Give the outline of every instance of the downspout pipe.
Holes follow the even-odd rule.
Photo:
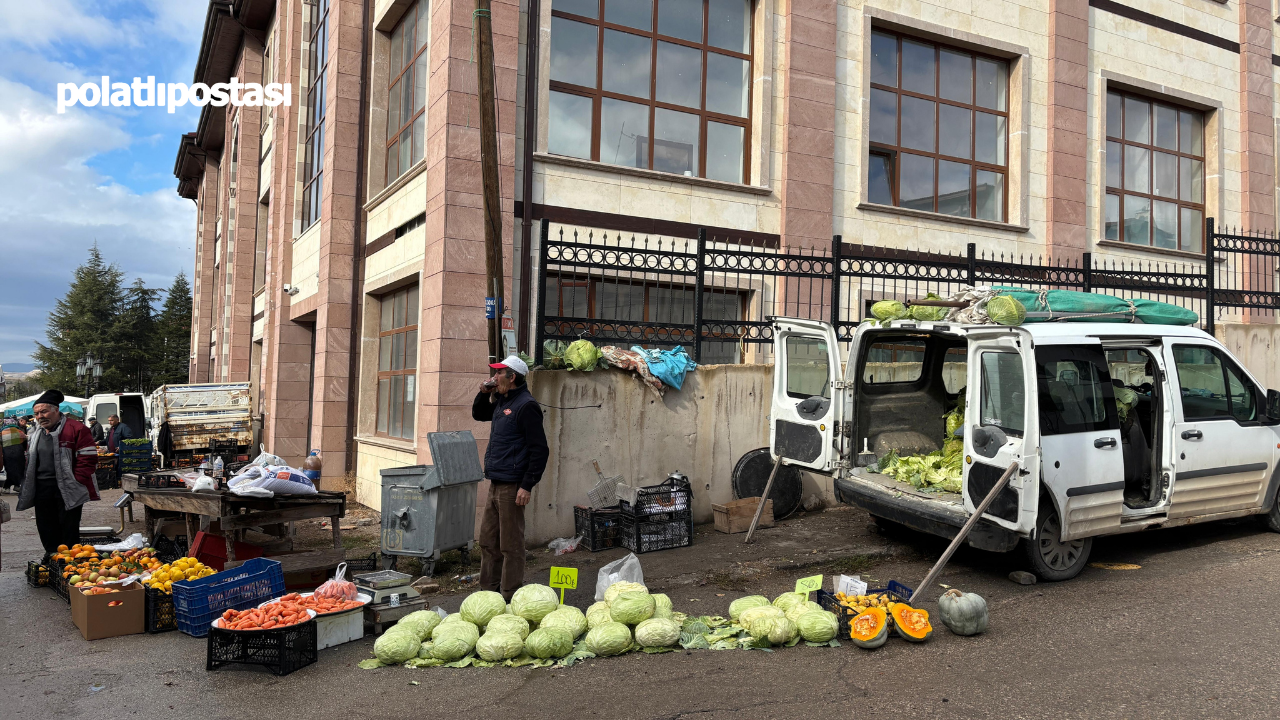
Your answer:
[[[373,28],[371,13],[372,7],[370,0],[362,0],[362,12],[364,31],[361,36],[361,88],[357,156],[359,165],[356,175],[356,195],[359,207],[352,261],[352,283],[350,299],[351,315],[350,328],[346,431],[345,472],[352,472],[355,467],[355,440],[359,392],[359,363],[361,346],[363,307],[363,267],[367,228],[367,212],[364,208],[367,189],[365,178],[368,166],[367,147],[368,110],[371,85],[369,59]]]
[[[526,82],[524,107],[525,113],[522,176],[522,199],[520,276],[521,280],[519,294],[520,308],[517,335],[517,347],[536,355],[529,346],[531,288],[533,283],[532,275],[533,167],[533,157],[537,131],[537,92],[538,42],[540,27],[540,17],[539,0],[527,0],[526,53]]]

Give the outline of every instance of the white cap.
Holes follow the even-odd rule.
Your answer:
[[[513,354],[498,363],[494,363],[490,364],[490,368],[497,369],[504,368],[508,368],[523,376],[528,374],[528,365],[516,355]]]

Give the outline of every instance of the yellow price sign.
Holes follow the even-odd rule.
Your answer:
[[[823,575],[819,574],[814,576],[798,579],[795,586],[795,592],[801,593],[805,593],[807,599],[809,593],[821,589],[823,581]]]
[[[560,588],[561,592],[560,602],[564,605],[564,589],[576,589],[578,577],[578,568],[553,567],[550,568],[550,579],[549,586],[553,588]]]

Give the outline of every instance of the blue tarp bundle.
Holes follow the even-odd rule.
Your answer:
[[[680,345],[670,350],[647,349],[637,346],[632,346],[632,351],[639,353],[645,360],[652,375],[658,378],[664,384],[677,389],[681,389],[685,375],[689,371],[694,369],[697,365],[686,353]]]

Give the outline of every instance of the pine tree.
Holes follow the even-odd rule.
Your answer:
[[[112,329],[112,343],[116,356],[112,364],[121,377],[123,391],[150,393],[154,386],[153,377],[159,369],[156,356],[157,338],[157,327],[154,305],[160,294],[159,290],[148,288],[139,277],[127,290],[118,315]]]
[[[95,242],[89,253],[89,260],[75,270],[74,278],[66,295],[57,301],[55,308],[49,315],[46,334],[48,345],[37,342],[34,360],[42,375],[42,383],[49,389],[57,389],[68,395],[81,396],[85,390],[84,384],[76,375],[76,364],[88,353],[107,362],[97,390],[107,392],[121,384],[123,379],[117,369],[111,366],[111,360],[119,355],[113,341],[112,332],[121,309],[123,272],[115,265],[105,263]]]
[[[157,346],[155,350],[157,372],[154,379],[155,386],[173,383],[187,383],[189,375],[192,306],[192,291],[185,274],[180,272],[169,289],[162,309],[157,319]]]

